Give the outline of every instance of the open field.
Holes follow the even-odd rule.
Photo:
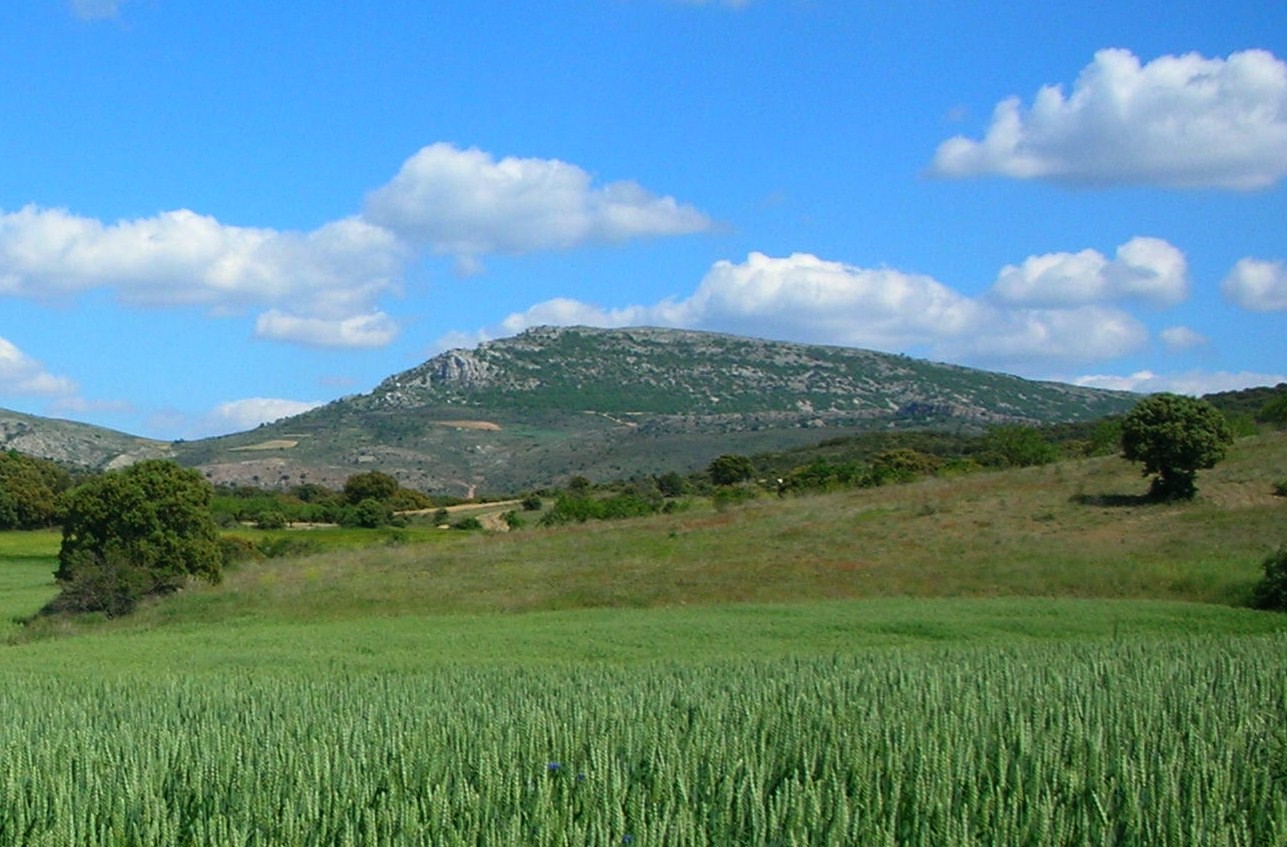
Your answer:
[[[318,555],[243,564],[216,587],[195,587],[124,620],[84,624],[0,649],[0,845],[559,844],[1282,845],[1287,837],[1287,616],[1240,608],[1266,553],[1281,542],[1287,501],[1270,493],[1287,472],[1287,438],[1242,440],[1227,463],[1200,475],[1198,502],[1158,507],[1137,500],[1146,484],[1128,464],[1109,459],[784,500],[771,497],[723,510],[700,504],[678,515],[493,535],[419,530],[361,548],[353,531],[310,531],[330,549]],[[8,627],[51,597],[56,534],[0,535],[0,610]]]

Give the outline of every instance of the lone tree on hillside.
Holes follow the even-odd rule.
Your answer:
[[[720,486],[731,486],[750,479],[754,476],[755,468],[751,459],[747,456],[735,454],[724,454],[712,461],[708,468],[708,474],[713,484]]]
[[[67,496],[58,569],[55,574],[62,591],[49,605],[46,611],[100,611],[112,616],[127,614],[145,596],[169,593],[179,588],[191,576],[218,583],[224,560],[210,508],[213,489],[197,472],[165,460],[149,460],[97,477],[71,491]]]
[[[1211,468],[1225,456],[1225,448],[1233,439],[1225,416],[1207,401],[1163,392],[1146,398],[1127,414],[1122,422],[1122,456],[1128,460],[1144,462],[1144,476],[1153,475],[1150,494],[1157,499],[1192,499],[1196,493],[1195,477],[1198,470]]]

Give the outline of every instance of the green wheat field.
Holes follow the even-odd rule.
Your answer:
[[[1196,503],[1157,507],[1134,498],[1146,484],[1121,460],[1103,459],[795,499],[769,497],[721,510],[701,503],[678,515],[500,534],[415,532],[361,548],[319,529],[320,554],[243,564],[216,587],[194,587],[123,620],[23,624],[54,592],[55,533],[0,535],[0,845],[1123,845],[1287,845],[1287,616],[1244,607],[1264,556],[1287,539],[1287,502],[1272,487],[1287,475],[1287,438],[1276,435],[1240,440],[1228,461],[1200,476]]]

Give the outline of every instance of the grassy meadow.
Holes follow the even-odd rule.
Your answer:
[[[56,533],[0,534],[0,710],[0,845],[478,845],[1008,844],[1287,845],[1287,617],[1243,607],[1265,554],[1287,540],[1287,501],[1272,490],[1287,474],[1287,436],[1241,439],[1224,463],[1199,475],[1196,503],[1149,505],[1138,470],[1117,459],[1089,459],[1036,468],[715,508],[701,501],[679,514],[491,535],[415,528],[359,546],[351,530],[305,529],[322,553],[241,564],[218,587],[195,586],[122,620],[23,627],[18,622],[52,597]]]

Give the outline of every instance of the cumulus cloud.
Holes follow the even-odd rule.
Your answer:
[[[1188,327],[1182,326],[1177,326],[1164,329],[1158,334],[1167,347],[1173,350],[1185,350],[1205,346],[1208,342],[1208,338]]]
[[[233,226],[185,209],[109,224],[62,210],[28,206],[16,212],[0,215],[0,294],[52,300],[95,289],[112,289],[123,303],[154,306],[201,306],[223,315],[249,306],[282,305],[296,313],[344,327],[370,310],[379,296],[396,288],[408,252],[391,233],[357,218],[335,221],[308,233]],[[335,346],[352,346],[351,338],[336,336]],[[325,344],[327,340],[314,333],[309,343]]]
[[[262,339],[288,342],[317,347],[366,348],[382,347],[392,342],[400,332],[397,323],[388,315],[380,311],[338,319],[293,315],[272,308],[256,319],[255,336]]]
[[[1287,310],[1287,265],[1282,261],[1268,261],[1251,258],[1244,258],[1238,262],[1222,282],[1222,291],[1226,298],[1245,309],[1262,312]]]
[[[1287,174],[1287,66],[1266,50],[1250,50],[1231,54],[1227,59],[1166,55],[1144,64],[1128,50],[1108,49],[1097,52],[1066,97],[1060,86],[1043,86],[1028,109],[1015,97],[996,105],[991,124],[982,141],[956,136],[939,145],[930,171],[943,178],[993,175],[1094,185],[1139,184],[1173,187],[1214,187],[1245,190],[1268,187]]]
[[[1037,362],[1089,362],[1110,359],[1136,351],[1148,343],[1148,329],[1125,310],[1101,303],[1073,302],[1063,307],[1035,308],[989,296],[970,298],[930,277],[887,268],[861,268],[803,253],[780,258],[752,252],[744,262],[721,261],[714,264],[689,297],[611,309],[570,299],[548,300],[475,334],[450,336],[439,343],[457,345],[511,335],[535,325],[660,326],[700,329],[814,343],[825,343],[898,351],[919,350],[938,357],[995,367],[1019,368]],[[1126,287],[1118,282],[1102,290],[1119,293]]]
[[[618,181],[595,187],[591,175],[575,165],[552,159],[506,157],[499,160],[474,147],[465,151],[445,142],[425,147],[409,158],[390,182],[367,195],[363,217],[434,253],[458,257],[471,264],[480,256],[497,253],[515,254],[601,243],[612,243],[643,237],[688,234],[710,229],[713,223],[700,212],[667,196],[658,197],[632,181]]]
[[[31,395],[53,397],[70,397],[76,394],[77,386],[72,380],[51,373],[37,360],[29,356],[7,339],[0,337],[0,392],[21,395]]]
[[[210,414],[206,423],[213,430],[225,432],[251,429],[259,425],[302,413],[322,405],[321,401],[299,401],[286,399],[254,397],[224,403],[220,405]]]
[[[30,205],[13,212],[0,211],[0,296],[66,300],[89,290],[108,289],[124,304],[151,306],[196,306],[220,316],[258,309],[257,337],[316,346],[371,347],[390,343],[399,332],[395,320],[379,307],[382,298],[398,292],[407,266],[426,251],[454,257],[460,273],[481,273],[481,257],[495,253],[519,253],[701,231],[713,225],[701,212],[624,180],[597,186],[583,169],[557,160],[505,158],[498,161],[485,152],[436,143],[409,158],[395,178],[368,196],[364,213],[325,224],[310,232],[230,225],[187,209],[109,223],[63,210]]]
[[[1149,301],[1159,305],[1173,305],[1187,298],[1189,288],[1186,259],[1181,251],[1162,239],[1136,237],[1117,248],[1115,259],[1110,260],[1097,251],[1088,249],[1075,253],[1055,253],[1030,257],[1018,266],[1009,265],[1003,268],[992,290],[994,296],[1010,304],[1036,306],[1071,306],[1129,299]]]
[[[1173,375],[1162,375],[1146,369],[1125,376],[1111,375],[1086,375],[1067,380],[1073,384],[1089,387],[1145,393],[1168,392],[1192,396],[1199,396],[1210,393],[1239,390],[1251,387],[1276,385],[1287,381],[1287,374],[1278,373],[1234,372],[1210,372],[1194,371]]]

